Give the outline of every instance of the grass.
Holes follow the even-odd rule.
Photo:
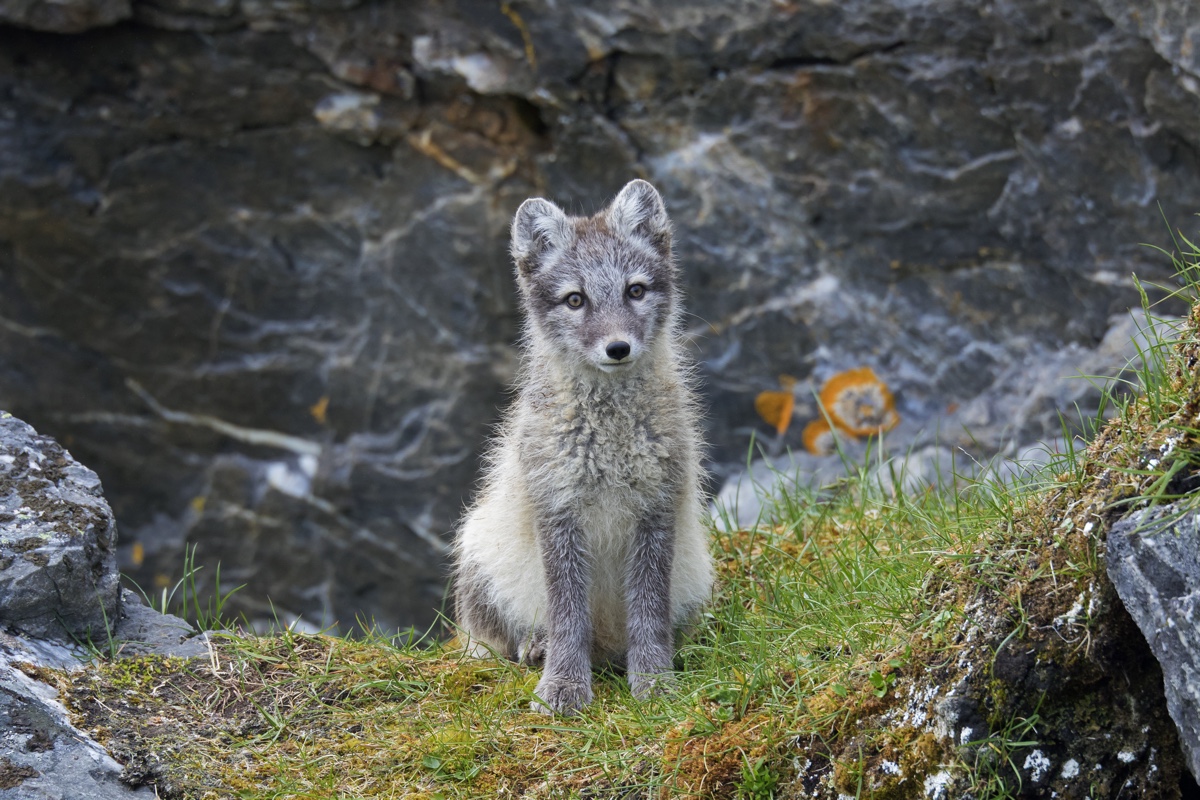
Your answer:
[[[370,635],[355,641],[283,630],[277,637],[219,636],[208,664],[152,659],[110,661],[61,681],[74,714],[125,763],[129,780],[155,783],[161,796],[285,798],[684,797],[1020,797],[1034,779],[1049,786],[1037,759],[1073,755],[1068,744],[1099,725],[1116,737],[1146,737],[1151,758],[1092,781],[1091,798],[1115,797],[1124,780],[1171,773],[1169,727],[1113,705],[1115,695],[1143,690],[1109,682],[1107,662],[1137,643],[1116,615],[1104,573],[1102,534],[1115,518],[1138,506],[1193,498],[1200,452],[1199,305],[1177,330],[1162,321],[1148,330],[1135,392],[1110,398],[1113,421],[1093,423],[1098,435],[1086,450],[1073,441],[1048,469],[1018,486],[982,477],[951,490],[900,491],[902,474],[889,486],[868,469],[823,493],[789,492],[757,527],[713,534],[720,584],[715,602],[677,655],[678,683],[672,695],[635,703],[620,674],[598,673],[595,702],[576,718],[550,718],[528,711],[539,672],[506,662],[467,658],[453,644]],[[1194,301],[1200,250],[1190,245],[1176,261],[1184,288],[1172,291]],[[948,718],[944,703],[956,698],[975,710]],[[1036,691],[1032,675],[1055,681],[1055,692]]]
[[[230,629],[235,625],[225,612],[225,607],[230,598],[245,586],[241,585],[229,590],[221,591],[220,564],[216,565],[213,583],[214,590],[206,593],[198,586],[197,576],[204,566],[195,564],[196,545],[185,546],[182,576],[171,588],[163,587],[158,595],[147,594],[137,583],[126,577],[150,607],[162,614],[171,614],[187,620],[202,631]]]

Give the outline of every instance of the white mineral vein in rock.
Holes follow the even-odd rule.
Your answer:
[[[243,427],[211,416],[175,411],[164,407],[135,380],[129,377],[125,384],[145,402],[158,415],[169,422],[207,428],[218,432],[231,438],[251,444],[275,447],[297,453],[318,456],[322,451],[322,445],[309,440],[275,431]]]
[[[313,115],[322,127],[331,130],[356,132],[373,135],[379,128],[380,120],[375,108],[381,102],[378,95],[360,92],[341,92],[325,96],[319,101],[313,111]]]
[[[266,478],[269,485],[286,495],[298,498],[305,498],[310,494],[311,482],[310,477],[300,470],[294,468],[288,462],[273,462],[266,468]]]

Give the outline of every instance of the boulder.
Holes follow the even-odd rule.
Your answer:
[[[207,658],[210,654],[207,632],[200,633],[187,621],[172,614],[165,614],[148,606],[139,595],[129,590],[122,590],[122,607],[121,616],[114,632],[111,654],[124,658],[152,655],[181,658]]]
[[[0,411],[0,625],[12,626],[35,638],[73,637],[105,642],[119,615],[120,604],[116,558],[116,524],[96,474],[73,459],[58,443],[6,412]]]
[[[1192,775],[1200,777],[1200,557],[1200,512],[1181,503],[1135,512],[1115,524],[1107,535],[1107,572],[1121,600],[1137,624],[1162,668],[1168,710],[1177,727]]]

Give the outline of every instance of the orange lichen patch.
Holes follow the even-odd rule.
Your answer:
[[[321,397],[316,403],[309,407],[309,413],[318,424],[325,425],[327,421],[327,415],[330,399],[327,395]]]
[[[861,367],[837,374],[827,381],[820,394],[820,402],[827,412],[834,426],[855,436],[871,435],[891,429],[899,422],[899,416],[894,407],[894,399],[887,385],[868,367]]]
[[[761,418],[776,429],[777,433],[782,436],[787,430],[790,424],[794,410],[795,400],[792,390],[797,380],[793,377],[788,375],[782,375],[778,379],[782,390],[776,391],[772,390],[762,392],[755,398],[755,409]]]
[[[809,422],[802,433],[802,437],[805,448],[814,455],[823,456],[828,455],[834,451],[835,439],[834,433],[828,421],[822,417]]]
[[[784,434],[789,427],[794,408],[794,397],[790,392],[770,391],[764,391],[755,398],[755,408],[761,418],[775,429],[779,435]]]

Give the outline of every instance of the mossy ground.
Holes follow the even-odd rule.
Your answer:
[[[538,672],[503,661],[466,658],[452,643],[423,646],[377,638],[349,640],[287,632],[274,637],[216,636],[209,661],[115,660],[60,680],[79,723],[109,747],[136,783],[152,783],[167,797],[880,797],[1179,797],[1182,765],[1148,650],[1112,592],[1104,572],[1103,535],[1112,521],[1135,506],[1190,495],[1200,461],[1199,306],[1179,329],[1178,343],[1162,340],[1146,355],[1139,395],[1131,395],[1085,451],[1063,454],[1043,478],[1018,488],[980,481],[954,490],[905,494],[861,477],[824,494],[784,497],[768,525],[714,536],[720,593],[696,632],[679,650],[677,686],[668,695],[637,704],[619,674],[596,675],[596,702],[575,719],[551,718],[528,711]]]

